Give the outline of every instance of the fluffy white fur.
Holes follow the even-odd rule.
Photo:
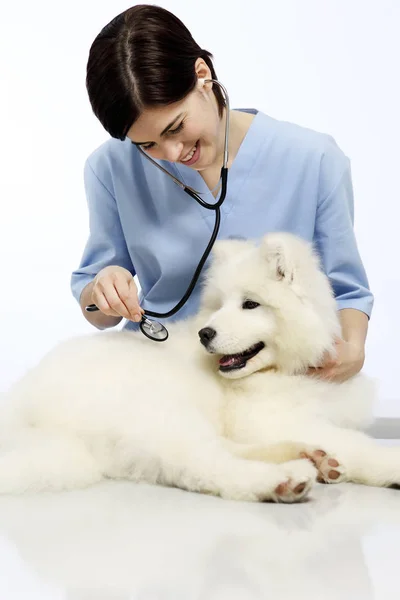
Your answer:
[[[288,234],[269,234],[258,246],[244,240],[217,241],[202,300],[201,310],[195,318],[169,326],[170,338],[166,343],[154,343],[137,332],[104,332],[63,342],[12,388],[0,417],[0,493],[18,493],[30,490],[60,490],[87,486],[108,477],[155,483],[237,500],[294,502],[307,496],[317,475],[328,482],[350,481],[377,486],[400,484],[400,448],[380,447],[359,430],[372,422],[373,384],[361,375],[343,384],[326,383],[303,375],[308,366],[316,366],[325,351],[333,351],[335,336],[340,334],[335,299],[310,245]],[[222,356],[243,352],[262,341],[265,347],[241,368],[222,373],[218,364]],[[199,330],[215,331],[206,349],[199,340]],[[243,308],[246,299],[260,304],[253,308]],[[336,478],[332,479],[331,459],[336,460]],[[301,459],[302,452],[313,460]]]

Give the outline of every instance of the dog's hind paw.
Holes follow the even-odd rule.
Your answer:
[[[305,499],[311,490],[316,477],[316,470],[310,463],[302,460],[295,460],[285,463],[283,466],[288,478],[287,480],[281,483],[275,488],[273,496],[273,501],[283,503],[291,503],[298,502]]]

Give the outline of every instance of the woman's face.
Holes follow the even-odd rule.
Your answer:
[[[140,146],[151,158],[180,163],[199,171],[215,166],[221,166],[224,144],[225,122],[225,113],[221,120],[218,113],[218,105],[212,89],[212,83],[202,83],[201,79],[199,85],[182,101],[163,107],[145,109],[139,118],[129,130],[127,135],[130,140]]]

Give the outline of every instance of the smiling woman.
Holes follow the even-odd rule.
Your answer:
[[[148,5],[137,5],[114,18],[97,36],[91,47],[87,68],[87,88],[93,111],[104,127],[113,137],[123,140],[134,122],[136,122],[145,107],[165,107],[183,99],[196,87],[197,79],[193,66],[197,59],[201,58],[209,69],[213,79],[217,79],[210,52],[201,48],[195,41],[189,31],[178,18],[168,11],[161,8]],[[220,91],[216,88],[213,92],[218,106],[219,115],[222,116],[224,101]],[[113,86],[104,86],[100,74],[114,73]]]
[[[90,155],[85,166],[85,184],[90,216],[90,235],[79,266],[72,275],[72,290],[87,320],[100,329],[112,327],[126,317],[125,329],[137,329],[144,311],[168,314],[167,321],[183,319],[198,311],[201,291],[208,268],[207,262],[189,300],[175,314],[170,311],[184,295],[210,238],[210,222],[207,213],[168,177],[153,165],[149,158],[189,189],[197,190],[206,204],[213,204],[221,191],[216,189],[224,162],[225,129],[229,122],[228,162],[229,187],[221,212],[220,238],[240,237],[257,240],[270,231],[291,232],[311,242],[319,254],[322,266],[332,285],[343,325],[343,343],[338,345],[341,378],[348,377],[361,368],[363,361],[353,358],[363,356],[368,320],[372,310],[373,298],[358,250],[353,228],[354,209],[350,162],[330,136],[290,123],[277,120],[254,108],[230,109],[224,102],[210,52],[199,45],[182,22],[167,10],[151,5],[138,5],[117,16],[98,34],[91,47],[87,67],[87,90],[94,113],[112,138]],[[100,311],[88,313],[84,307],[95,303]],[[136,274],[142,288],[139,295],[134,279]]]
[[[218,113],[218,107],[213,97],[208,92],[219,87],[208,80],[203,79],[208,75],[209,70],[205,62],[201,59],[197,59],[194,65],[197,83],[196,89],[183,100],[162,108],[156,107],[144,108],[141,114],[127,132],[127,136],[135,145],[139,146],[153,158],[173,162],[180,162],[188,166],[192,166],[199,171],[203,170],[220,160],[223,150],[223,135],[226,124],[225,116],[221,119]],[[151,141],[146,138],[150,133]],[[141,137],[147,140],[140,142]]]

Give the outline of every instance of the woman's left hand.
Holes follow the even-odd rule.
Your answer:
[[[335,348],[336,352],[335,356],[329,355],[325,355],[319,368],[310,368],[306,374],[325,380],[338,383],[343,382],[360,372],[364,364],[365,356],[364,347],[361,347],[354,343],[346,341],[342,339],[337,339]]]

